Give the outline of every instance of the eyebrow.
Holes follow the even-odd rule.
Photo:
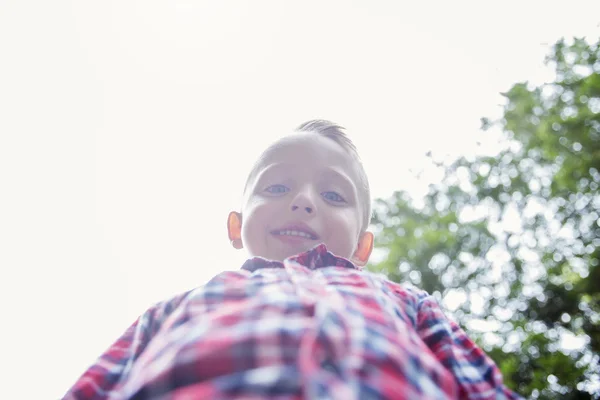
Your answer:
[[[349,191],[350,189],[355,197],[358,189],[349,176],[337,167],[326,167],[322,174],[326,176],[328,175],[333,176],[342,182],[346,186]],[[283,162],[276,163],[270,164],[255,177],[255,182],[259,182],[263,176],[269,173],[273,170],[277,170],[281,168],[288,167],[297,167],[297,165]]]
[[[334,176],[348,186],[348,189],[352,189],[354,195],[354,193],[357,189],[356,185],[355,185],[350,177],[342,171],[337,168],[333,167],[327,167],[326,170],[326,174],[330,174]]]
[[[273,163],[275,164],[270,164],[265,168],[255,175],[254,182],[255,183],[259,182],[262,177],[273,170],[278,169],[276,168],[283,166],[290,165],[292,164],[282,163]]]

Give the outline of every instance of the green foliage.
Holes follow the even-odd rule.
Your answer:
[[[599,398],[600,394],[600,186],[600,42],[592,44],[582,39],[557,42],[546,61],[555,71],[555,81],[536,87],[525,82],[516,84],[507,92],[503,115],[499,120],[482,119],[482,130],[499,129],[504,133],[497,155],[471,159],[461,158],[449,165],[437,164],[444,172],[444,179],[431,187],[423,201],[418,203],[403,192],[397,192],[389,199],[376,201],[373,223],[376,230],[376,244],[388,254],[383,261],[369,267],[397,281],[412,283],[436,295],[451,314],[498,364],[508,385],[521,394],[530,398],[563,399]]]

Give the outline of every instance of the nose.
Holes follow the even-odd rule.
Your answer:
[[[293,200],[291,204],[291,210],[294,211],[300,210],[305,212],[308,214],[315,214],[315,206],[313,201],[311,197],[308,193],[304,192],[299,192],[297,196]]]
[[[306,206],[304,209],[308,214],[311,214],[313,212],[313,208],[311,207]],[[292,205],[292,211],[295,211],[301,207],[295,206],[297,205]]]

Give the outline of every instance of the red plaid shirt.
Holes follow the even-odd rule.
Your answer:
[[[65,399],[256,399],[266,398],[289,399],[437,399],[460,398],[485,399],[510,399],[519,397],[503,386],[501,374],[491,359],[467,337],[463,330],[445,317],[435,300],[425,292],[403,287],[380,276],[358,269],[351,263],[328,252],[323,244],[281,263],[257,258],[249,259],[239,271],[220,273],[204,286],[158,304],[147,311],[84,373],[66,395]]]

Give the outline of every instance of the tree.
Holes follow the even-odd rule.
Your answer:
[[[555,71],[555,81],[539,86],[517,82],[506,94],[502,117],[497,120],[482,119],[483,136],[495,130],[503,132],[498,154],[458,159],[451,163],[432,161],[445,172],[441,183],[431,185],[428,194],[418,203],[404,192],[398,190],[391,198],[376,200],[373,222],[378,246],[387,254],[383,261],[368,267],[398,281],[412,283],[434,294],[450,313],[499,365],[507,385],[521,394],[532,398],[561,399],[600,398],[600,219],[600,42],[590,43],[584,39],[561,40],[554,45],[546,61]]]

